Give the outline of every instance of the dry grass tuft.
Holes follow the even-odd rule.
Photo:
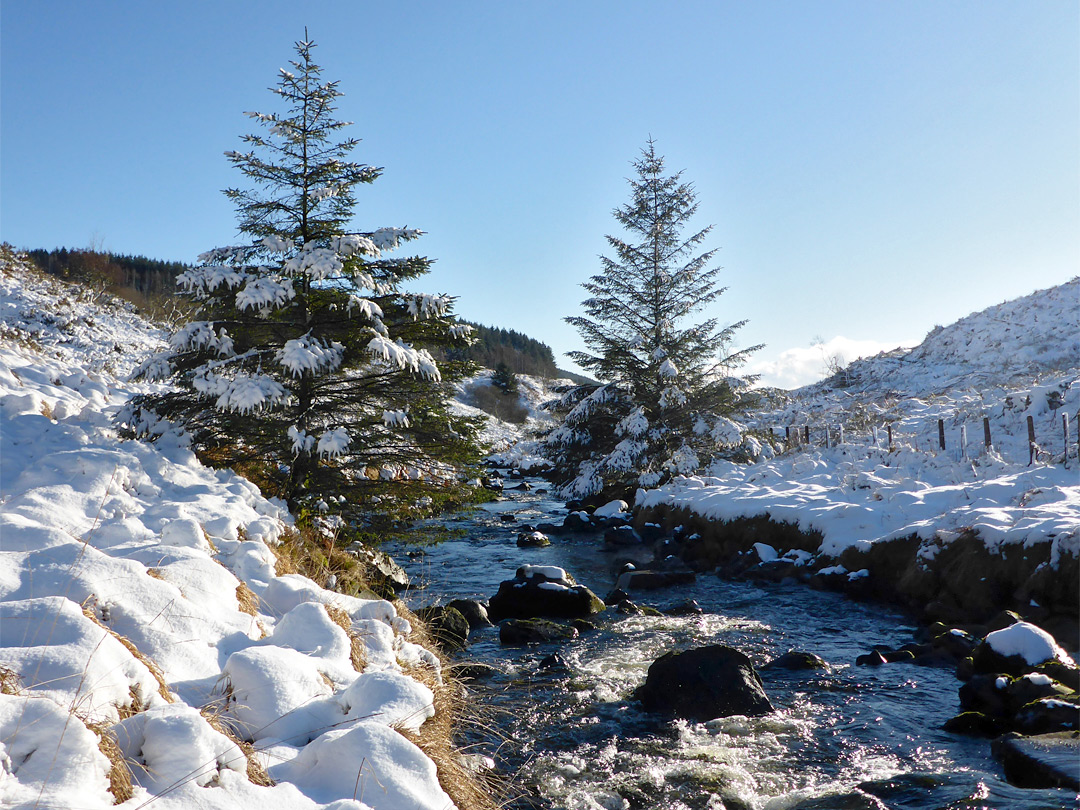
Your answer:
[[[48,419],[53,420],[53,411],[52,407],[48,401],[43,401],[41,405],[40,411],[43,416]]]
[[[22,686],[19,674],[15,671],[6,667],[0,666],[0,694],[11,695],[16,695],[20,693]]]
[[[83,615],[117,639],[138,660],[145,665],[158,683],[158,692],[169,704],[174,701],[161,670],[153,660],[140,651],[130,639],[117,633],[99,620],[92,608],[92,604],[97,598],[92,596],[82,605]]]
[[[129,694],[131,698],[131,702],[117,707],[120,720],[124,720],[145,710],[146,708],[141,691],[138,685],[133,684],[129,686]]]
[[[222,722],[219,707],[209,706],[200,709],[200,713],[212,728],[225,736],[238,746],[243,753],[247,761],[246,774],[248,781],[255,785],[268,787],[273,786],[277,783],[271,778],[255,754],[255,749],[253,744],[238,737],[230,726]]]
[[[240,582],[236,589],[236,595],[240,610],[245,613],[253,616],[257,615],[257,611],[259,604],[259,599],[255,594],[244,582]]]
[[[269,544],[276,558],[275,575],[302,574],[318,584],[326,583],[332,575],[337,580],[333,590],[348,595],[375,598],[364,565],[343,549],[336,545],[334,539],[321,534],[317,529],[310,527],[290,528],[283,532],[276,544]]]
[[[366,653],[366,648],[360,635],[352,630],[352,620],[346,611],[334,605],[323,605],[332,621],[344,630],[348,636],[351,644],[350,655],[351,664],[357,672],[363,672],[367,664]]]
[[[154,578],[162,581],[166,581],[162,570],[158,568],[148,568],[146,571],[147,575]]]
[[[134,794],[131,771],[120,749],[115,736],[108,724],[94,724],[88,723],[87,727],[99,737],[98,749],[108,758],[110,763],[109,778],[109,791],[114,797],[114,805],[122,804],[132,798]]]
[[[395,729],[403,736],[419,747],[436,765],[439,783],[457,807],[463,810],[498,810],[499,804],[495,797],[501,789],[494,776],[478,773],[466,765],[454,742],[455,726],[474,708],[466,698],[466,691],[444,671],[441,675],[428,666],[409,669],[407,674],[428,686],[433,691],[435,716],[427,720],[418,730]]]

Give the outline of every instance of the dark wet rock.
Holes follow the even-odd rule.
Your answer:
[[[913,662],[916,657],[912,651],[903,649],[884,651],[882,654],[887,663],[894,663]]]
[[[615,589],[606,596],[604,600],[607,605],[612,606],[616,606],[623,602],[630,601],[630,596],[626,592],[619,589]]]
[[[478,600],[474,599],[455,599],[448,603],[447,607],[453,608],[461,613],[469,624],[470,629],[475,629],[481,627],[489,627],[493,625],[488,615],[486,606]]]
[[[1051,698],[1044,698],[1027,704],[1018,710],[1013,720],[1013,729],[1025,735],[1034,735],[1065,731],[1075,731],[1080,729],[1080,706],[1077,702]]]
[[[594,623],[583,619],[574,619],[570,624],[581,633],[596,631],[597,627]]]
[[[514,486],[506,488],[511,491],[532,491],[532,485],[527,482],[522,482]]]
[[[616,611],[621,615],[635,616],[640,615],[644,615],[644,610],[640,607],[628,599],[615,604]]]
[[[641,545],[643,541],[640,535],[629,525],[619,525],[610,528],[605,531],[603,539],[606,545],[616,547]]]
[[[451,652],[459,651],[465,647],[470,629],[469,623],[461,612],[454,608],[447,606],[430,606],[417,610],[417,615],[428,627],[436,643],[445,650]]]
[[[481,484],[484,488],[492,491],[501,492],[504,487],[504,483],[502,479],[497,476],[489,476],[481,479]]]
[[[959,688],[959,695],[961,708],[967,711],[977,711],[990,716],[1004,718],[1010,715],[1007,699],[1007,689],[1009,678],[1001,673],[980,673],[974,675]]]
[[[645,522],[642,526],[639,532],[643,542],[648,543],[653,543],[659,540],[665,536],[664,528],[658,523]]]
[[[733,715],[759,716],[774,711],[760,680],[749,658],[736,649],[722,645],[712,645],[679,652],[668,652],[650,666],[645,684],[636,693],[646,710],[700,722]]]
[[[973,659],[970,655],[959,660],[956,667],[956,677],[962,681],[967,681],[975,675]]]
[[[535,529],[540,532],[548,535],[561,533],[562,527],[552,523],[543,522],[536,525]]]
[[[559,618],[586,618],[607,609],[605,603],[585,586],[577,584],[570,575],[561,569],[543,566],[521,566],[514,579],[501,583],[498,593],[489,600],[488,612],[493,619],[550,617]]]
[[[878,650],[874,650],[869,653],[858,656],[855,661],[856,665],[861,666],[879,666],[888,662],[886,659]]]
[[[689,599],[671,606],[662,611],[665,615],[679,617],[679,616],[702,615],[704,611],[695,599]]]
[[[505,645],[522,645],[576,640],[580,632],[574,627],[544,619],[509,619],[500,623],[500,642]]]
[[[455,677],[462,680],[486,680],[502,673],[498,668],[487,664],[476,662],[469,663],[453,664],[450,668],[451,674]]]
[[[975,646],[972,655],[975,672],[1003,672],[1015,676],[1026,674],[1041,664],[1057,660],[1051,650],[1054,645],[1050,641],[1050,635],[1031,623],[1016,623],[1007,628],[990,634]],[[1019,654],[1003,654],[1002,650],[1017,649],[1026,649],[1028,656],[1042,656],[1042,661],[1034,657],[1030,660]]]
[[[550,539],[544,533],[537,531],[530,532],[522,532],[517,535],[517,546],[524,548],[540,548],[552,545]]]
[[[623,591],[640,590],[649,590],[686,584],[690,584],[696,581],[696,575],[691,571],[667,571],[645,570],[633,570],[620,575],[616,584],[616,588]]]
[[[949,628],[933,637],[931,643],[934,647],[942,650],[955,658],[960,659],[971,655],[978,642],[972,635],[962,630],[954,628]]]
[[[538,670],[547,671],[570,672],[570,667],[566,660],[557,652],[544,657],[538,664]]]
[[[1033,671],[1044,674],[1056,681],[1066,686],[1074,692],[1080,692],[1080,668],[1073,666],[1069,666],[1056,660],[1044,663],[1033,669]]]
[[[507,477],[512,478],[510,479],[520,480],[524,478],[524,473],[519,469],[515,468],[508,471]]]
[[[516,515],[512,513],[504,513],[499,516],[499,519],[503,522],[511,523],[517,521]]]
[[[1062,788],[1080,792],[1080,772],[1077,767],[1080,756],[1080,732],[1073,731],[1025,737],[1015,734],[1009,734],[995,741],[991,747],[992,753],[1002,764],[1008,782],[1023,788]]]
[[[992,738],[996,737],[1006,730],[1005,723],[999,718],[992,717],[981,712],[973,711],[966,711],[944,722],[943,729],[950,732],[970,736]]]
[[[798,651],[790,651],[763,665],[762,670],[772,669],[789,670],[820,670],[829,671],[830,667],[826,661],[813,653]]]
[[[1010,680],[1005,690],[1007,701],[1011,711],[1015,713],[1028,704],[1041,699],[1067,699],[1074,695],[1072,690],[1040,673],[1031,673],[1024,676]]]
[[[575,511],[567,515],[563,522],[562,527],[564,531],[578,532],[593,531],[595,527],[590,516],[586,513],[582,511]]]
[[[789,810],[881,810],[884,806],[879,800],[858,790],[842,793],[831,793],[827,795],[808,798],[790,806]],[[725,807],[729,806],[725,803]]]

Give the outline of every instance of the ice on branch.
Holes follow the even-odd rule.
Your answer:
[[[451,337],[456,340],[465,339],[469,338],[475,330],[471,325],[465,324],[455,324],[450,328],[449,333]]]
[[[286,253],[294,249],[294,245],[293,240],[276,234],[271,234],[262,239],[261,244],[270,251],[280,253]]]
[[[348,301],[347,308],[351,314],[354,309],[358,309],[360,314],[369,319],[382,318],[384,315],[383,311],[379,305],[368,299],[362,298],[351,294]]]
[[[240,310],[256,309],[261,317],[267,317],[272,310],[284,306],[286,302],[295,298],[295,292],[291,280],[287,279],[280,280],[268,277],[249,278],[246,285],[236,296],[236,306]]]
[[[285,264],[285,271],[290,274],[301,274],[306,275],[313,280],[320,281],[339,274],[343,268],[343,264],[337,252],[331,248],[313,247],[306,245],[301,249],[300,254],[289,259]]]
[[[288,438],[292,441],[292,450],[295,456],[303,452],[310,452],[315,443],[315,438],[293,425],[288,429],[287,434]]]
[[[739,425],[733,421],[725,417],[718,417],[711,434],[714,441],[720,446],[736,446],[742,441],[742,431]]]
[[[637,438],[643,436],[649,428],[649,422],[642,407],[638,407],[618,423],[615,431],[620,435],[626,435]]]
[[[378,256],[380,250],[370,238],[356,234],[350,234],[330,239],[330,247],[340,255],[348,257],[359,254]]]
[[[388,427],[409,427],[410,423],[406,410],[384,410],[382,418],[384,425]]]
[[[660,376],[667,378],[674,378],[678,376],[678,370],[675,364],[670,359],[666,359],[660,366],[659,371]],[[662,348],[656,351],[663,352]]]
[[[247,414],[265,410],[289,401],[290,395],[287,389],[271,377],[261,374],[253,376],[242,375],[229,379],[207,374],[195,380],[195,387],[208,396],[217,395],[216,407],[220,410]]]
[[[230,356],[234,355],[233,342],[224,329],[215,332],[212,323],[203,321],[187,323],[176,333],[169,338],[169,345],[175,352],[213,350],[220,356]]]
[[[688,475],[692,473],[700,467],[700,460],[694,451],[689,447],[685,445],[674,452],[668,461],[666,466],[675,474]]]
[[[408,301],[408,311],[414,320],[421,318],[425,319],[443,316],[453,302],[452,296],[425,294],[418,294],[410,297]]]
[[[216,290],[223,285],[231,289],[237,288],[246,280],[247,276],[233,268],[221,265],[212,265],[192,269],[179,274],[176,279],[177,285],[189,293],[193,293],[201,297]]]
[[[415,349],[399,340],[395,342],[381,335],[376,335],[369,343],[367,349],[373,356],[387,363],[400,369],[407,369],[435,381],[441,381],[441,375],[434,360],[426,349]]]
[[[644,442],[633,439],[625,439],[619,443],[605,461],[605,465],[612,470],[620,472],[629,472],[637,466],[637,461],[647,448]]]
[[[350,443],[350,437],[344,428],[340,427],[329,431],[324,432],[319,438],[317,448],[318,456],[326,458],[335,458],[345,453]]]
[[[301,377],[306,373],[319,374],[337,369],[344,359],[344,346],[336,341],[326,347],[309,333],[301,337],[289,340],[276,355],[277,361],[295,377]]]
[[[371,234],[371,240],[375,245],[379,251],[393,250],[399,246],[401,242],[413,240],[424,234],[419,229],[395,228],[384,228],[378,230]]]

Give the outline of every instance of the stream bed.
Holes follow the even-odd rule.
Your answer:
[[[729,581],[703,573],[694,584],[630,594],[634,602],[663,610],[693,598],[704,611],[700,616],[625,616],[610,610],[596,618],[597,628],[569,643],[522,647],[501,646],[497,628],[475,630],[454,663],[481,663],[496,668],[497,675],[467,683],[481,716],[463,732],[468,753],[491,758],[509,783],[509,810],[815,810],[1007,808],[1011,810],[1059,810],[1076,806],[1077,794],[1062,790],[1023,790],[1007,783],[987,741],[944,732],[940,726],[960,710],[953,669],[900,663],[876,667],[854,666],[855,658],[877,645],[894,648],[912,640],[914,626],[899,612],[806,587]],[[458,598],[488,599],[523,564],[560,566],[603,598],[613,589],[617,555],[603,551],[599,534],[554,536],[546,549],[520,549],[515,542],[521,525],[563,521],[564,505],[537,491],[548,486],[542,479],[528,478],[532,491],[507,489],[502,499],[445,523],[464,536],[428,546],[386,545],[415,584],[404,596],[413,609]],[[760,718],[732,717],[702,723],[666,721],[645,713],[631,695],[644,681],[649,665],[667,651],[718,642],[744,651],[759,666],[790,650],[812,652],[828,661],[831,672],[758,670],[776,712]]]

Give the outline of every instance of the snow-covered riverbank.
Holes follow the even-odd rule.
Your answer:
[[[162,343],[164,335],[125,306],[28,270],[6,250],[0,261],[0,758],[0,804],[6,807],[107,808],[124,797],[123,807],[196,808],[448,808],[454,804],[440,785],[435,764],[403,732],[417,732],[434,713],[431,684],[440,678],[438,657],[412,641],[412,628],[389,601],[343,596],[297,574],[278,575],[274,548],[292,528],[285,505],[264,499],[254,485],[230,472],[206,469],[179,441],[151,445],[118,439],[111,419],[139,386],[125,381],[132,368]],[[121,762],[129,765],[134,788],[125,794]]]

